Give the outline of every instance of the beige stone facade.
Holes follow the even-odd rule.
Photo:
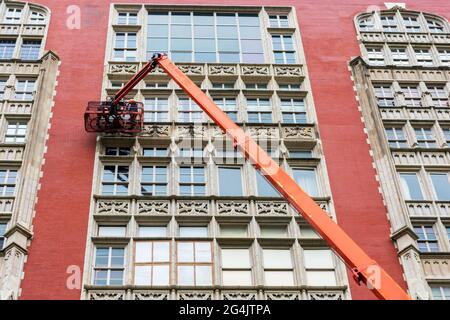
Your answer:
[[[350,62],[361,111],[365,122],[374,161],[391,224],[392,238],[395,242],[411,295],[416,299],[448,299],[450,292],[450,219],[450,155],[449,151],[450,105],[449,99],[450,83],[450,28],[447,19],[434,15],[395,7],[390,10],[360,14],[355,19],[362,56],[354,59]]]
[[[250,163],[234,152],[222,131],[191,105],[185,93],[159,69],[143,80],[130,96],[145,103],[145,129],[137,138],[98,135],[82,295],[82,299],[297,299],[347,299],[351,297],[344,265],[296,212],[276,194],[262,194],[271,191]],[[311,184],[309,190],[319,204],[336,220],[317,123],[299,29],[294,9],[287,7],[252,7],[188,6],[111,5],[102,97],[113,95],[148,59],[152,29],[158,27],[156,21],[170,21],[171,33],[181,25],[196,32],[202,32],[202,24],[211,23],[217,33],[211,37],[219,47],[207,55],[190,50],[191,60],[177,62],[178,67],[190,77],[255,139],[269,150],[287,172]],[[220,63],[232,49],[219,50],[222,39],[218,35],[221,23],[239,28],[240,44],[235,63]],[[258,63],[246,63],[244,36],[247,25],[256,21],[261,34],[255,37],[261,41],[261,51],[254,53]],[[172,58],[177,59],[176,39],[167,48]],[[215,62],[194,62],[207,56]],[[192,248],[193,257],[182,256]],[[279,54],[273,55],[280,43]]]
[[[1,88],[0,113],[0,189],[0,299],[16,299],[19,295],[19,289],[28,246],[33,234],[32,224],[34,209],[43,160],[59,62],[58,56],[51,52],[44,52],[45,43],[50,14],[49,10],[39,5],[9,1],[0,1],[0,84]]]

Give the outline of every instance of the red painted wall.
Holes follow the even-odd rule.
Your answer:
[[[28,260],[25,266],[21,299],[80,299],[80,290],[67,290],[66,283],[68,266],[75,265],[83,268],[88,221],[95,147],[95,136],[84,133],[82,117],[87,101],[100,99],[108,19],[110,3],[142,3],[146,1],[79,0],[76,4],[81,8],[81,30],[71,30],[66,27],[67,8],[75,3],[71,0],[36,0],[35,2],[49,7],[53,13],[46,48],[55,51],[60,57],[62,62],[49,134],[48,146],[34,222],[34,237],[31,243]],[[401,267],[389,237],[389,224],[371,163],[368,146],[358,110],[347,64],[351,57],[360,55],[352,18],[372,4],[383,8],[383,1],[353,0],[270,0],[187,1],[171,0],[173,4],[261,5],[296,6],[313,92],[332,190],[339,223],[359,244],[399,282],[404,286]],[[450,17],[450,1],[414,0],[407,3],[408,9],[430,12]],[[359,287],[351,280],[351,291],[354,299],[375,299],[365,287]],[[168,3],[160,0],[151,3]]]

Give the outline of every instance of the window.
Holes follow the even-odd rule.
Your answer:
[[[240,286],[252,286],[252,277],[250,255],[249,249],[221,249],[222,257],[222,284],[225,286],[229,285]]]
[[[163,166],[142,166],[141,185],[141,191],[142,195],[149,195],[154,196],[163,195],[167,195],[167,191],[168,177],[167,167]]]
[[[416,173],[400,173],[400,181],[402,190],[405,200],[424,200],[423,196],[420,182]]]
[[[43,13],[35,11],[31,11],[30,18],[30,22],[34,24],[45,24],[45,15]]]
[[[380,47],[366,47],[368,58],[370,64],[377,65],[383,65],[385,62],[383,51],[384,50]]]
[[[304,256],[304,261],[306,272],[307,280],[307,284],[311,286],[334,286],[337,284],[334,269],[333,255],[331,250],[304,250],[303,254]]]
[[[283,122],[286,123],[298,123],[305,124],[307,121],[305,104],[303,99],[281,99],[281,107]]]
[[[271,238],[282,238],[287,236],[287,226],[285,225],[261,225],[260,228],[262,237]]]
[[[178,155],[182,158],[191,158],[202,159],[203,157],[203,149],[201,148],[185,148],[183,147],[179,149]]]
[[[141,237],[166,237],[167,235],[167,225],[157,226],[142,226],[140,225],[138,229],[138,236]]]
[[[309,159],[313,157],[312,153],[313,152],[309,150],[295,149],[290,149],[289,152],[289,158],[294,159]]]
[[[406,106],[411,107],[420,107],[421,105],[421,93],[419,90],[418,86],[402,86],[401,89],[403,93],[406,104]]]
[[[300,90],[300,84],[284,84],[280,83],[279,85],[279,89],[282,90]]]
[[[237,112],[236,99],[234,98],[215,98],[213,99],[216,104],[220,108],[235,122],[237,122]]]
[[[443,131],[445,139],[447,143],[450,143],[450,127],[446,127],[448,128],[443,128]]]
[[[168,82],[146,82],[145,84],[146,88],[159,89],[159,88],[163,89],[168,88]]]
[[[4,235],[6,231],[7,224],[5,223],[0,223],[0,249],[1,251],[4,247],[5,241],[6,240],[4,236]]]
[[[131,154],[131,149],[128,147],[106,147],[105,151],[105,155],[110,156],[130,156]]]
[[[203,120],[203,112],[201,108],[193,101],[189,98],[179,98],[178,101],[178,120],[181,122],[202,122]]]
[[[448,173],[430,173],[430,175],[436,197],[437,200],[444,201],[449,201],[450,199],[450,178]]]
[[[119,32],[115,34],[114,51],[114,61],[129,61],[131,62],[136,60],[137,54],[137,34],[130,32],[125,33],[123,32]]]
[[[126,235],[126,226],[104,226],[100,225],[98,228],[98,236],[103,237],[125,237]]]
[[[295,64],[296,62],[295,52],[292,35],[272,35],[272,42],[273,48],[274,60],[276,64]]]
[[[248,122],[253,123],[272,123],[272,113],[270,99],[258,98],[247,98],[248,118]]]
[[[446,228],[447,237],[450,242],[450,226],[447,225]]]
[[[237,167],[218,167],[219,175],[219,196],[242,196],[243,194],[242,177],[241,168]]]
[[[213,284],[212,276],[212,247],[210,242],[177,242],[177,273],[178,285],[187,286],[208,286]]]
[[[423,128],[414,128],[415,133],[417,142],[419,147],[424,148],[436,148],[436,139],[433,132],[431,128],[425,128],[421,127]]]
[[[410,61],[407,53],[407,49],[404,47],[391,47],[390,49],[394,65],[409,65]]]
[[[179,231],[180,238],[181,237],[207,237],[208,235],[208,230],[207,226],[180,226]]]
[[[154,52],[168,52],[174,62],[200,62],[245,63],[260,63],[264,62],[259,19],[257,14],[190,12],[150,12],[148,18],[148,56]]]
[[[433,60],[432,55],[430,51],[430,49],[415,49],[414,51],[416,56],[417,62],[419,65],[426,66],[433,66]]]
[[[148,123],[151,122],[165,122],[169,121],[168,98],[163,98],[156,97],[152,98],[145,98],[144,103],[144,122]]]
[[[432,295],[434,300],[450,300],[450,286],[441,286],[433,285],[432,287],[431,285]]]
[[[315,239],[319,239],[321,238],[319,234],[311,227],[309,226],[303,225],[301,226],[300,227],[300,232],[302,237],[306,238]]]
[[[294,179],[305,192],[310,196],[314,197],[318,197],[319,195],[316,173],[315,169],[293,169],[293,175]]]
[[[405,27],[407,32],[419,32],[421,31],[421,27],[417,16],[404,16],[403,19]]]
[[[169,285],[170,273],[170,242],[166,241],[137,241],[135,245],[134,270],[134,285],[159,286],[165,286]]]
[[[394,32],[398,31],[397,19],[396,18],[394,15],[383,15],[385,16],[381,16],[381,20],[382,28],[384,32]]]
[[[444,28],[443,24],[435,20],[427,19],[427,24],[429,29],[431,33],[440,33],[444,32]]]
[[[41,40],[23,40],[22,46],[21,49],[21,59],[24,60],[36,60],[40,57]]]
[[[0,100],[3,100],[4,98],[5,88],[7,80],[5,79],[0,79]]]
[[[119,12],[118,15],[117,24],[122,25],[136,25],[137,23],[137,13],[127,12]]]
[[[417,235],[419,239],[417,241],[419,249],[422,252],[435,252],[439,251],[439,248],[437,239],[435,233],[433,229],[433,226],[428,225],[416,225],[415,227],[414,225],[414,230]]]
[[[379,107],[391,107],[395,106],[394,93],[393,95],[392,87],[389,85],[375,85],[374,88],[375,95]]]
[[[225,82],[221,83],[213,82],[212,85],[213,89],[234,89],[234,81],[233,83],[229,82]]]
[[[220,227],[220,235],[223,237],[247,237],[247,225],[224,224],[223,224],[221,224]]]
[[[404,133],[403,128],[396,127],[392,127],[390,128],[386,128],[386,133],[388,140],[388,141],[390,148],[407,148],[408,146],[406,138]]]
[[[206,185],[205,168],[203,167],[184,166],[180,168],[179,185],[179,189],[180,195],[185,196],[189,196],[206,195]]]
[[[267,88],[267,83],[245,83],[246,89],[257,90],[266,90]]]
[[[270,27],[275,28],[280,28],[289,27],[288,16],[286,15],[269,15],[269,21]]]
[[[20,23],[22,12],[22,8],[7,8],[7,10],[5,14],[5,18],[4,19],[5,23]]]
[[[260,172],[259,170],[255,170],[256,174],[256,179],[257,195],[263,197],[279,197],[280,195],[278,192],[268,181]]]
[[[105,165],[103,170],[102,187],[102,195],[128,195],[129,173],[129,166],[113,165]]]
[[[264,272],[265,284],[268,286],[293,286],[294,282],[293,267],[290,250],[288,249],[263,249],[263,256]]]
[[[0,40],[0,59],[4,59],[4,60],[8,59],[12,59],[15,47],[15,40]]]
[[[19,80],[16,82],[15,91],[15,99],[18,100],[29,101],[33,100],[34,96],[35,86],[35,80]]]
[[[449,94],[446,89],[445,85],[427,85],[429,91],[431,95],[433,101],[433,105],[436,107],[448,107],[449,105]]]
[[[0,169],[0,196],[14,196],[15,191],[15,187],[17,179],[17,170],[11,169]]]
[[[359,30],[364,32],[365,31],[370,31],[374,30],[374,20],[373,16],[368,16],[370,17],[366,17],[359,19],[358,24]]]
[[[169,151],[167,147],[153,147],[147,148],[143,148],[143,156],[148,157],[168,157],[169,155]]]
[[[94,285],[123,285],[124,265],[124,248],[106,247],[97,247],[95,256],[94,277]]]
[[[15,122],[13,123],[8,123],[4,141],[7,143],[24,143],[26,138],[27,128],[27,123],[23,122]]]
[[[442,65],[449,66],[450,66],[450,49],[439,49],[438,52],[439,58],[442,64]]]

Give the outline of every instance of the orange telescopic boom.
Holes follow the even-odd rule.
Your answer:
[[[144,67],[115,97],[121,99],[158,64],[196,103],[233,141],[235,146],[239,148],[245,156],[267,179],[273,186],[301,215],[304,219],[308,221],[330,246],[343,260],[351,270],[355,279],[359,283],[364,283],[379,299],[390,300],[411,300],[408,294],[390,277],[388,273],[365,253],[347,233],[330,218],[327,213],[320,208],[312,198],[308,196],[294,180],[249,136],[236,124],[191,80],[164,54],[155,54],[151,61],[147,63]]]

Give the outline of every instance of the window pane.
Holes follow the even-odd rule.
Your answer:
[[[221,236],[226,237],[246,237],[247,233],[247,226],[245,225],[221,225],[220,228],[221,232]]]
[[[252,284],[252,276],[251,271],[233,271],[226,270],[222,271],[222,281],[223,285],[244,286],[251,286]]]
[[[178,284],[181,285],[194,285],[194,267],[192,266],[178,266],[178,275],[177,273],[178,279]]]
[[[259,171],[260,170],[256,170],[257,186],[257,190],[258,196],[277,197],[281,196],[278,192],[266,179]]]
[[[304,259],[305,267],[308,268],[312,268],[333,269],[334,267],[332,253],[330,250],[304,250]]]
[[[249,249],[222,249],[222,268],[237,268],[235,269],[242,268],[250,268],[250,258]]]
[[[207,237],[208,235],[208,231],[207,227],[180,227],[180,237]]]
[[[194,262],[194,248],[193,243],[183,243],[181,242],[177,244],[177,248],[178,262]]]
[[[264,249],[263,252],[264,268],[292,268],[292,264],[290,250],[280,250]]]
[[[124,237],[126,233],[126,227],[124,226],[99,226],[98,234],[99,236],[108,237]]]
[[[169,262],[170,258],[169,256],[170,252],[170,246],[169,242],[154,242],[153,245],[153,262]]]
[[[317,183],[315,170],[311,169],[294,169],[293,172],[294,178],[295,180],[303,190],[311,196],[319,196]]]
[[[149,266],[136,266],[135,269],[135,274],[134,281],[135,285],[151,285],[151,267]]]
[[[266,271],[264,272],[265,280],[265,284],[269,286],[292,286],[294,285],[294,281],[293,272],[291,271]]]
[[[432,176],[431,177],[433,184],[434,189],[436,194],[437,200],[444,200],[442,201],[450,200],[450,188],[449,175],[444,173],[445,174],[441,174],[435,173],[430,175]]]
[[[152,262],[152,246],[151,242],[136,242],[136,253],[135,262],[141,263],[146,262]]]
[[[167,235],[167,227],[165,226],[141,226],[143,227],[139,227],[139,230],[138,235],[141,237],[166,237]]]
[[[313,286],[334,286],[336,285],[336,281],[335,274],[333,271],[307,271],[307,284]]]
[[[160,286],[169,285],[169,273],[170,269],[169,266],[165,265],[161,266],[162,265],[154,265],[153,268],[153,285],[156,286]]]
[[[401,184],[405,199],[408,200],[423,200],[423,197],[419,181],[417,175],[414,173],[401,173],[400,176]]]
[[[261,226],[261,236],[264,237],[269,237],[273,238],[286,237],[287,235],[287,227],[285,226]]]
[[[202,242],[199,242],[195,243],[195,261],[198,262],[211,262],[211,247],[210,243]]]
[[[242,196],[243,194],[242,185],[241,168],[227,168],[221,167],[223,168],[219,168],[219,192],[220,196]]]
[[[212,283],[212,270],[211,266],[196,266],[195,271],[196,281],[196,285],[198,286],[207,285],[211,285]]]

